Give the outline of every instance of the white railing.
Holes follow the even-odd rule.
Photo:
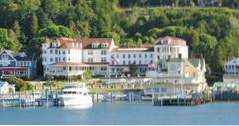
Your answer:
[[[69,72],[65,71],[66,72],[62,71],[57,71],[59,72],[48,72],[45,74],[50,74],[58,76],[62,76],[75,75],[82,75],[83,73],[83,71],[67,71]]]

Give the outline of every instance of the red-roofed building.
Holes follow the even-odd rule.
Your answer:
[[[59,38],[54,40],[46,39],[46,42],[42,44],[42,56],[45,76],[49,75],[64,76],[82,75],[84,71],[88,70],[92,70],[94,75],[99,75],[103,76],[112,75],[120,75],[123,73],[130,73],[132,67],[137,70],[140,75],[144,75],[148,69],[149,64],[156,66],[157,62],[157,58],[162,58],[166,59],[171,56],[174,57],[182,56],[183,58],[187,56],[187,46],[185,41],[181,39],[173,37],[166,36],[166,37],[158,39],[155,45],[149,44],[145,44],[140,48],[120,48],[115,45],[113,38],[90,38],[86,39],[76,38]],[[186,54],[180,54],[184,52]]]

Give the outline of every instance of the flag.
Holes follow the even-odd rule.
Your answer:
[[[151,63],[149,63],[148,66],[149,69],[155,69],[156,68],[155,64]]]

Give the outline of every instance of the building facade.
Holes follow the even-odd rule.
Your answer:
[[[154,59],[155,64],[159,61],[163,59],[169,59],[167,58],[175,59],[179,58],[186,59],[188,58],[188,47],[185,40],[179,38],[166,36],[167,37],[160,38],[156,41],[156,45],[154,47],[155,61]]]
[[[226,82],[234,82],[239,83],[239,58],[235,58],[229,61],[224,64],[224,70],[223,81]]]
[[[205,74],[206,70],[205,63],[204,59],[169,59],[167,60],[160,60],[158,63],[157,69],[152,71],[147,71],[147,76],[150,77],[155,78],[155,81],[166,83],[179,84],[206,84]]]
[[[35,66],[35,60],[32,58],[28,56],[24,53],[23,52],[17,53],[8,50],[4,50],[0,52],[0,76],[3,77],[11,77],[9,76],[23,77],[30,78],[34,76]]]
[[[42,56],[45,76],[51,75],[56,76],[74,76],[83,75],[84,71],[91,70],[94,76],[125,76],[136,74],[134,75],[145,75],[148,69],[155,69],[157,64],[158,60],[165,59],[169,57],[175,58],[179,57],[183,58],[187,58],[188,54],[186,42],[183,40],[178,38],[166,36],[158,39],[155,45],[145,45],[141,48],[120,48],[115,45],[113,38],[93,38],[85,39],[61,38],[54,40],[46,39],[46,42],[42,44]]]

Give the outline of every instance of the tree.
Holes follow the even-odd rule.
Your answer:
[[[200,40],[199,47],[200,52],[202,53],[206,60],[206,62],[211,64],[213,63],[213,59],[212,59],[215,47],[216,47],[217,43],[217,41],[215,37],[205,34],[201,34],[199,37]]]
[[[30,29],[29,27],[30,35],[29,33],[30,37],[33,37],[37,32],[39,27],[38,23],[38,19],[35,13],[34,13],[30,16],[29,25]]]
[[[215,62],[213,66],[212,64],[213,71],[222,71],[222,67],[226,59],[227,59],[225,54],[224,53],[225,50],[222,44],[221,44],[217,46],[215,52],[214,53],[214,57],[213,58]]]
[[[21,28],[18,21],[17,20],[14,22],[13,29],[15,32],[17,37],[20,38],[21,36]]]
[[[17,39],[17,37],[15,33],[11,30],[7,30],[7,29],[0,28],[0,49],[6,49],[16,51],[20,50],[21,46],[21,45]]]
[[[74,33],[71,32],[68,28],[61,25],[51,25],[47,27],[40,30],[39,29],[38,36],[39,37],[45,37],[52,38],[67,37],[74,37]]]

